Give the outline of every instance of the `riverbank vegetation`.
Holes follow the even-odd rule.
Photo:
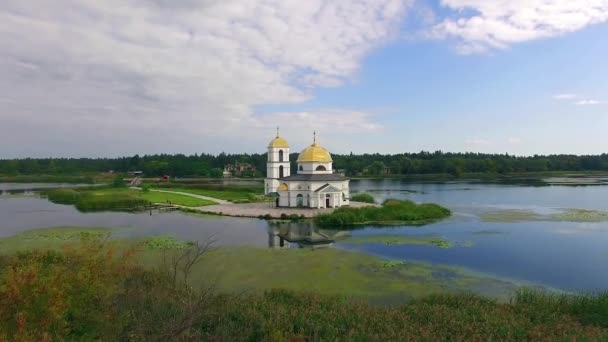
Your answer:
[[[351,196],[351,200],[356,202],[371,203],[375,203],[375,199],[374,198],[371,194],[365,193],[356,193],[358,194],[354,194]]]
[[[486,175],[493,178],[503,175],[556,172],[564,171],[569,173],[592,172],[602,171],[605,176],[608,172],[608,154],[575,156],[577,155],[516,156],[505,154],[427,152],[423,151],[418,153],[404,153],[388,155],[376,154],[348,155],[332,154],[335,169],[344,170],[347,176],[370,176],[383,177],[388,176],[411,177],[418,175],[436,175],[432,179],[444,174],[446,179],[460,178],[464,176],[477,178]],[[229,164],[239,163],[252,165],[257,170],[249,175],[263,178],[267,160],[267,154],[228,154],[222,153],[218,155],[205,154],[185,155],[151,155],[116,158],[73,158],[0,160],[0,176],[35,175],[70,175],[86,173],[99,173],[111,171],[124,173],[137,170],[150,177],[158,177],[166,175],[174,177],[206,177],[221,178],[224,167]],[[298,153],[292,153],[289,160],[297,160]],[[292,163],[292,174],[296,173],[296,163]]]
[[[394,263],[389,267],[371,257],[337,250],[308,251],[298,250],[281,251],[246,248],[244,256],[237,248],[210,249],[206,244],[178,244],[172,239],[158,239],[152,244],[139,243],[128,245],[99,240],[93,236],[84,237],[64,248],[23,251],[0,255],[0,340],[239,340],[248,341],[337,340],[602,340],[608,338],[608,294],[578,295],[556,295],[530,290],[520,290],[507,302],[466,293],[446,293],[439,279],[445,279],[447,273],[439,269],[428,270],[429,274],[442,273],[441,278],[423,283],[425,269],[409,263]],[[390,306],[373,304],[351,297],[353,292],[343,291],[348,286],[380,292],[397,293],[410,300],[405,304],[397,305],[394,297]],[[257,279],[266,278],[266,287],[260,291],[246,292],[251,274]],[[233,266],[248,274],[236,278],[238,291],[225,291],[226,281],[235,281]],[[401,277],[408,273],[408,267],[415,267],[410,279],[398,288],[393,280],[385,284],[386,279]],[[416,282],[423,296],[413,298],[409,295]],[[356,275],[367,269],[371,273],[365,282]],[[213,269],[214,263],[227,257],[228,268],[223,264]],[[303,283],[282,280],[291,276],[300,277]],[[292,260],[304,267],[293,273]],[[265,269],[273,276],[254,274]],[[151,260],[156,260],[154,268],[145,265]],[[343,269],[349,270],[349,277],[344,279]],[[285,258],[288,264],[285,269],[280,268]],[[235,258],[247,264],[242,268]],[[429,292],[428,288],[439,289],[436,293]],[[51,237],[60,240],[56,231]],[[10,238],[13,245],[19,238]]]
[[[436,204],[430,203],[417,204],[409,200],[404,200],[388,199],[380,206],[370,206],[357,208],[343,207],[337,209],[330,213],[317,215],[314,219],[315,223],[322,227],[345,227],[361,225],[393,225],[397,224],[410,225],[419,225],[428,223],[449,217],[452,212],[448,209],[440,206]]]
[[[55,203],[62,204],[71,204],[81,211],[122,210],[133,210],[154,203],[159,203],[172,204],[190,207],[196,207],[215,204],[215,202],[183,195],[150,191],[141,191],[133,189],[123,188],[104,187],[102,188],[96,188],[56,189],[45,192],[49,200]]]

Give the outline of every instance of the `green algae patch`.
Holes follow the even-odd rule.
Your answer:
[[[595,210],[579,209],[567,208],[557,213],[547,214],[541,214],[528,210],[500,210],[484,212],[479,216],[483,221],[490,222],[514,222],[537,221],[560,222],[578,222],[583,223],[587,222],[591,223],[596,222],[603,222],[608,221],[608,212]]]
[[[506,298],[516,288],[515,284],[471,273],[454,267],[407,261],[389,261],[363,253],[330,248],[314,250],[306,249],[273,249],[249,247],[219,247],[209,250],[194,266],[190,279],[192,287],[212,284],[219,293],[261,293],[270,289],[283,289],[301,292],[316,292],[350,297],[376,303],[394,304],[431,294],[469,291],[474,289],[481,293],[491,293],[500,298]],[[97,228],[60,227],[30,231],[0,240],[0,255],[7,255],[22,251],[41,249],[60,249],[67,245],[75,246],[84,240],[103,241],[110,237],[113,229]],[[182,241],[170,236],[157,236],[138,239],[112,239],[112,244],[118,251],[135,248],[137,262],[147,269],[157,269],[166,261],[185,252],[193,242]]]
[[[551,218],[555,221],[583,222],[601,222],[608,221],[608,212],[602,211],[593,210],[577,209],[566,209],[559,213],[551,215]]]
[[[479,236],[486,235],[496,235],[507,234],[507,232],[505,232],[497,230],[479,230],[481,231],[476,231],[471,234],[474,235],[481,235]]]
[[[542,220],[543,216],[539,214],[529,210],[510,209],[508,210],[500,210],[488,211],[481,214],[480,217],[483,221],[490,222],[510,222],[533,221],[537,221]]]
[[[143,246],[149,249],[160,250],[173,250],[171,249],[183,250],[191,247],[195,245],[195,242],[191,241],[179,240],[173,236],[167,235],[160,235],[147,238],[143,241]]]
[[[354,244],[375,243],[379,243],[387,245],[433,245],[442,248],[449,248],[453,246],[453,243],[442,238],[433,236],[429,237],[403,236],[393,235],[395,236],[365,236],[351,237],[341,241],[342,242]]]
[[[195,265],[192,279],[202,279],[213,282],[218,290],[232,293],[259,292],[274,288],[308,292],[313,291],[327,294],[342,295],[380,302],[398,297],[402,300],[437,293],[469,291],[473,287],[495,293],[510,289],[500,294],[506,296],[517,287],[513,284],[494,279],[471,275],[466,271],[452,267],[414,262],[390,261],[358,252],[330,248],[314,250],[306,249],[266,249],[250,247],[221,247],[208,252],[199,263]],[[147,250],[142,257],[145,265],[159,265],[159,253]]]
[[[47,228],[32,230],[20,233],[16,235],[0,239],[0,254],[9,254],[21,251],[36,249],[57,249],[67,245],[77,243],[88,240],[102,240],[108,238],[111,234],[112,230],[107,228],[93,228],[71,227],[54,227],[52,228]]]

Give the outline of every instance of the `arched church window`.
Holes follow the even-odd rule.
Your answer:
[[[283,178],[284,176],[284,167],[281,165],[279,168],[279,178]]]
[[[319,165],[318,167],[317,165],[316,171],[326,171],[326,170],[325,166],[321,165]]]
[[[299,171],[303,171],[303,166],[300,165],[298,169]]]
[[[283,157],[284,159],[284,154],[283,150],[279,150],[279,162],[283,162],[284,161]]]

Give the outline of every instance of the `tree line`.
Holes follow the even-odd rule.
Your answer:
[[[559,171],[608,171],[608,154],[594,155],[581,155],[514,156],[506,154],[461,153],[423,152],[418,153],[345,155],[333,154],[334,169],[343,170],[347,176],[366,175],[379,176],[389,173],[393,175],[432,174],[450,174],[456,176],[466,173],[497,173],[502,174],[532,172]],[[257,171],[250,176],[261,177],[266,173],[267,154],[230,154],[222,153],[215,155],[202,153],[191,155],[177,154],[173,155],[165,154],[112,158],[33,158],[0,160],[0,174],[5,176],[24,175],[69,175],[86,173],[142,171],[149,176],[159,176],[166,175],[178,177],[196,176],[201,177],[221,177],[225,165],[233,163],[246,163],[255,166]],[[292,163],[292,173],[296,172],[297,153],[293,153],[289,156]]]

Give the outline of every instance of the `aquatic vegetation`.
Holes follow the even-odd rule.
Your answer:
[[[480,216],[481,219],[487,222],[511,222],[534,221],[550,221],[558,222],[562,221],[575,222],[603,222],[608,221],[608,212],[595,210],[577,209],[568,208],[557,213],[545,214],[541,214],[528,210],[501,210],[484,212]]]
[[[476,235],[492,235],[507,234],[507,233],[502,231],[496,230],[479,230],[481,231],[476,231],[471,234]]]
[[[481,214],[480,217],[483,221],[490,222],[508,222],[531,221],[537,221],[542,219],[542,215],[529,210],[509,209],[507,210],[500,210],[488,211]]]
[[[451,210],[432,203],[417,204],[408,200],[387,199],[380,207],[371,206],[358,208],[342,207],[337,209],[330,213],[316,215],[314,220],[317,225],[323,227],[347,227],[351,226],[375,224],[380,225],[403,224],[417,225],[431,222],[451,216]]]
[[[153,249],[163,250],[178,249],[186,249],[192,247],[195,243],[192,241],[185,241],[179,240],[172,236],[168,235],[160,235],[162,236],[157,236],[146,238],[143,244],[146,248]]]
[[[449,248],[453,246],[452,243],[440,237],[422,237],[412,236],[394,235],[392,236],[365,236],[351,237],[341,241],[343,242],[355,244],[372,243],[381,243],[387,245],[433,245],[442,248]]]
[[[391,260],[383,262],[381,267],[384,268],[389,268],[401,266],[405,265],[407,264],[403,261],[394,260]]]
[[[550,216],[551,220],[558,221],[583,222],[601,222],[608,221],[608,212],[602,211],[593,210],[577,209],[567,209],[559,213],[554,214]]]
[[[351,196],[351,200],[356,202],[371,203],[375,203],[375,200],[373,196],[367,193],[356,193],[358,194],[354,194]]]

